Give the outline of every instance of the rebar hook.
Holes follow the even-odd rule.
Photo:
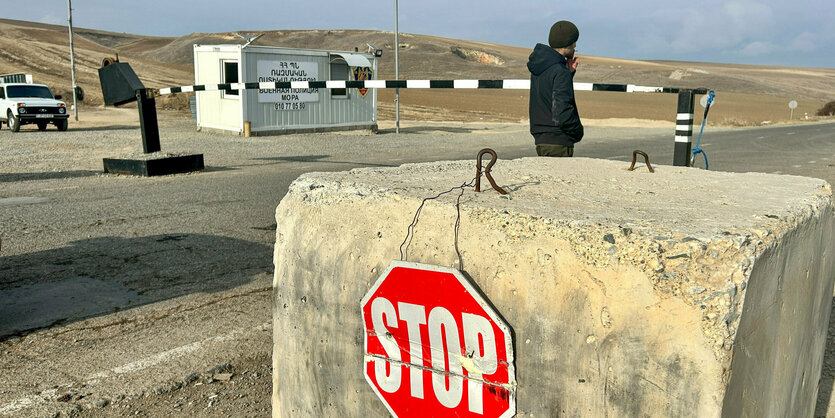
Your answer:
[[[645,158],[645,162],[650,173],[654,173],[654,170],[650,164],[648,155],[644,152],[638,150],[634,150],[636,151],[633,151],[632,163],[628,170],[633,171],[635,167],[637,156],[637,155],[641,155]]]
[[[475,191],[480,193],[480,179],[483,172],[486,176],[491,185],[496,191],[502,195],[506,195],[508,193],[497,185],[491,175],[490,170],[497,160],[497,155],[495,151],[486,147],[477,153],[477,168],[475,186]],[[492,159],[484,169],[482,172],[482,159],[484,154],[490,154]]]

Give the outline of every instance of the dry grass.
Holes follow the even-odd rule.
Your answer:
[[[515,122],[526,121],[528,117],[528,90],[439,90],[405,89],[400,92],[401,111],[401,117],[422,120]],[[577,104],[583,119],[627,119],[654,120],[674,122],[677,114],[677,94],[644,93],[591,92],[576,92]],[[777,97],[739,93],[727,93],[718,91],[708,117],[708,125],[738,127],[761,125],[765,122],[772,124],[788,122],[790,118],[789,99]],[[394,90],[388,89],[378,92],[380,120],[394,119]],[[810,100],[800,103],[794,113],[794,120],[800,120],[806,113],[812,119],[815,112],[824,103]],[[698,102],[702,96],[696,96],[695,123],[700,125],[705,110]]]

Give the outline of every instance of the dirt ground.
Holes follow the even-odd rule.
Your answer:
[[[153,393],[144,393],[111,401],[99,401],[96,405],[97,409],[84,410],[79,408],[66,413],[57,415],[93,417],[122,417],[127,416],[150,417],[176,416],[181,417],[264,417],[272,415],[270,401],[272,390],[271,359],[267,356],[243,360],[241,363],[219,365],[212,370],[202,373],[194,373],[188,376],[181,382],[175,382],[156,388]],[[83,397],[84,393],[68,392],[63,395],[68,402]]]
[[[793,114],[794,122],[808,114],[810,118],[831,96],[835,70],[774,68],[713,64],[644,62],[602,57],[584,57],[577,81],[671,86],[716,87],[718,96],[709,116],[710,126],[756,126],[789,123],[788,101],[796,98],[800,104]],[[146,416],[264,417],[270,415],[271,363],[269,356],[244,357],[201,371],[178,377],[149,391],[129,394],[110,400],[91,399],[91,393],[82,387],[53,387],[67,407],[53,416],[105,417]],[[75,47],[78,82],[88,95],[80,109],[80,121],[70,121],[71,130],[135,129],[139,117],[135,106],[103,109],[97,71],[103,58],[118,55],[129,63],[147,86],[157,88],[189,84],[194,80],[192,44],[234,43],[238,38],[227,34],[192,34],[178,38],[156,38],[79,29]],[[401,38],[401,79],[526,78],[524,65],[529,49],[404,34]],[[403,126],[416,122],[518,123],[518,131],[527,129],[528,92],[524,90],[400,90],[401,119]],[[66,27],[0,20],[0,73],[26,72],[34,74],[36,80],[50,85],[56,93],[70,98]],[[577,92],[577,101],[586,126],[658,127],[673,129],[676,112],[676,94],[636,94],[593,92]],[[385,49],[377,79],[392,78],[393,50],[390,33],[367,31],[272,31],[261,40],[262,44],[298,48],[352,50],[368,41]],[[817,416],[825,416],[830,403],[835,370],[835,326],[830,324]],[[159,97],[160,118],[188,118],[188,94]],[[379,122],[382,129],[391,129],[395,117],[394,89],[378,90]],[[493,60],[488,65],[460,57],[462,51]],[[696,104],[696,124],[702,123],[702,107]],[[90,403],[92,408],[78,406]]]
[[[401,118],[409,120],[463,121],[527,122],[529,92],[527,90],[400,90]],[[591,92],[575,92],[579,110],[583,121],[613,119],[631,119],[665,122],[673,127],[676,116],[677,94],[646,93]],[[728,126],[733,127],[770,125],[790,122],[791,115],[787,100],[777,97],[738,93],[728,93],[719,91],[708,115],[708,126]],[[379,90],[379,119],[394,119],[394,89]],[[814,113],[825,104],[821,101],[806,101],[798,105],[793,114],[793,120],[798,121],[808,114],[809,120],[820,120]],[[704,115],[704,109],[698,102],[702,96],[696,95],[695,123],[700,125]]]
[[[163,384],[154,386],[151,390],[135,393],[129,392],[111,399],[101,399],[81,386],[53,388],[59,399],[66,403],[66,408],[51,416],[104,417],[139,416],[155,417],[163,416],[255,417],[269,416],[271,411],[270,396],[272,390],[270,357],[265,355],[239,357],[189,374],[175,377]],[[135,128],[139,123],[136,108],[108,108],[86,107],[81,109],[80,122],[71,121],[71,131],[86,129],[108,135],[104,130],[123,127]],[[835,358],[835,326],[830,322],[827,348],[821,382],[821,390],[816,416],[826,416],[831,399],[835,368],[832,363]],[[473,116],[465,106],[452,104],[466,101],[450,97],[449,106],[458,110],[450,111],[440,107],[429,106],[421,107],[404,104],[405,114],[411,117],[404,120],[404,125],[414,124],[417,116],[431,119],[443,114],[454,120]],[[647,127],[652,126],[664,128],[671,127],[673,123],[663,120],[639,119],[588,119],[586,123],[619,126]],[[167,125],[172,118],[180,120],[189,118],[181,112],[161,111],[160,116],[162,124]],[[389,129],[393,121],[381,115],[381,124],[384,129]],[[527,128],[524,123],[513,127],[523,133]],[[26,126],[27,133],[38,135],[33,128]],[[269,277],[265,276],[262,283],[268,287]],[[267,290],[262,292],[265,299],[270,295]],[[12,135],[5,128],[3,134]],[[483,113],[488,119],[492,113]],[[478,96],[473,96],[476,103]]]

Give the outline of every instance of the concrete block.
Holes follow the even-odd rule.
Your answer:
[[[464,269],[515,331],[517,416],[677,416],[710,417],[813,416],[835,280],[835,223],[831,185],[817,179],[755,173],[735,174],[666,166],[627,172],[628,163],[578,158],[526,158],[510,161],[498,160],[492,175],[509,194],[503,197],[490,189],[477,194],[469,187],[461,197],[459,245],[463,267],[454,246],[457,190],[425,203],[406,255],[407,261]],[[363,377],[363,329],[360,310],[361,299],[392,260],[401,260],[401,244],[422,200],[474,179],[474,161],[403,165],[397,168],[358,169],[340,173],[310,173],[297,178],[276,210],[277,227],[274,283],[273,416],[382,416],[389,413]]]

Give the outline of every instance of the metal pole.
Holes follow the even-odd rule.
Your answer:
[[[692,138],[693,133],[694,111],[694,92],[689,90],[679,91],[678,97],[678,101],[676,122],[675,141],[673,166],[691,166]]]
[[[398,0],[394,0],[395,20],[395,47],[394,45],[395,53],[395,80],[399,80],[399,44],[398,13]],[[399,88],[395,89],[396,97],[395,95],[396,115],[396,133],[400,133],[399,105]]]
[[[76,88],[77,90],[75,73],[74,54],[73,32],[72,25],[72,13],[71,0],[68,0],[68,20],[69,40],[70,50],[71,72],[72,93],[73,99],[73,105],[75,121],[78,121],[78,110]]]

